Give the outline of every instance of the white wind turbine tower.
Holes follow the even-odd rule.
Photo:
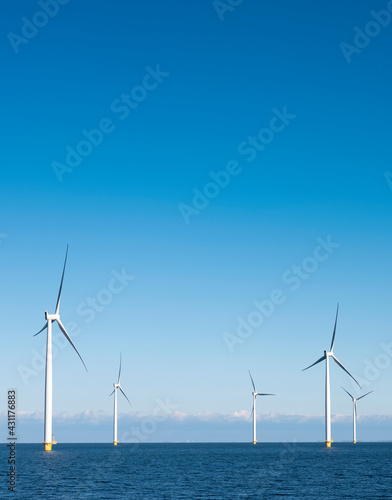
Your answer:
[[[52,390],[52,323],[56,321],[60,329],[77,353],[87,371],[86,366],[60,319],[59,308],[66,264],[68,252],[68,244],[66,253],[62,276],[57,300],[55,312],[54,314],[49,314],[45,310],[45,318],[47,321],[44,326],[35,336],[47,329],[46,362],[45,389],[44,431],[44,440],[43,442],[45,451],[51,451],[52,447],[52,444],[56,444],[52,432],[52,395],[53,397]]]
[[[117,389],[121,389],[120,390],[123,394],[129,403],[131,406],[131,404],[128,398],[122,388],[120,384],[121,368],[121,353],[120,355],[120,364],[119,369],[118,382],[117,383],[113,383],[114,389],[110,395],[114,394],[114,421],[113,426],[114,424],[113,431],[113,443],[116,447],[118,443],[117,432]]]
[[[303,370],[304,371],[321,362],[325,360],[326,362],[326,374],[325,397],[325,442],[327,447],[331,447],[332,440],[331,435],[331,417],[330,394],[330,379],[329,362],[329,358],[332,358],[358,385],[361,388],[359,384],[346,368],[342,364],[336,357],[333,352],[339,308],[339,303],[337,307],[335,322],[332,339],[331,346],[329,351],[324,350],[324,355],[314,363]]]
[[[352,398],[353,404],[353,441],[354,445],[357,441],[356,436],[356,432],[357,414],[356,405],[357,401],[363,398],[369,394],[373,392],[374,391],[371,391],[363,395],[358,398],[354,398],[347,390],[342,387],[343,390]]]
[[[270,396],[275,396],[275,394],[258,393],[255,386],[252,376],[249,370],[248,370],[251,380],[253,386],[253,390],[252,394],[253,398],[253,405],[252,409],[253,417],[253,444],[257,444],[256,435],[256,400],[257,396],[267,396],[272,395]]]

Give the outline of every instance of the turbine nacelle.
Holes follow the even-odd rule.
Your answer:
[[[68,244],[67,247],[66,254],[65,258],[61,280],[59,290],[56,306],[55,313],[50,315],[46,310],[45,313],[46,324],[42,327],[40,331],[33,336],[36,336],[48,328],[48,323],[56,321],[61,331],[65,337],[72,346],[76,352],[83,364],[87,372],[87,368],[81,356],[61,321],[59,312],[62,289],[63,284],[66,265],[68,252]]]
[[[56,321],[60,320],[60,316],[57,312],[57,314],[49,314],[46,310],[45,312],[45,319],[47,320]]]
[[[257,392],[253,378],[249,370],[248,370],[252,384],[254,392],[252,392],[252,396],[255,398],[257,396],[263,396],[274,395],[276,394],[258,393]]]
[[[127,396],[122,388],[120,384],[121,368],[121,353],[120,356],[120,362],[118,379],[117,383],[113,383],[113,386],[114,388],[112,392],[109,396],[113,395],[117,390],[118,389],[120,390],[129,403],[131,406],[131,404]]]
[[[370,391],[363,395],[357,398],[356,398],[345,389],[342,387],[341,387],[351,398],[355,406],[356,404],[356,402],[361,399],[375,391]]]
[[[304,371],[310,368],[323,361],[327,361],[327,363],[330,362],[328,358],[332,358],[335,362],[337,364],[355,381],[358,386],[362,389],[360,385],[350,372],[347,370],[334,354],[333,351],[334,344],[335,340],[337,323],[339,307],[338,303],[334,327],[330,351],[324,350],[324,355],[312,364],[307,367],[301,371]]]

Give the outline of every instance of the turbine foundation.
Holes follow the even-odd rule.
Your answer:
[[[118,441],[115,441],[113,443],[116,447],[118,443]]]
[[[331,447],[332,441],[325,441],[327,447]]]

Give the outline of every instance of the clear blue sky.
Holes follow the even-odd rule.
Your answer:
[[[355,28],[365,29],[375,11],[387,8],[387,1],[333,2],[327,3],[247,0],[219,15],[212,1],[78,2],[71,0],[48,20],[35,14],[42,9],[37,2],[20,1],[4,6],[0,20],[2,73],[0,98],[3,117],[1,187],[0,291],[2,344],[0,363],[1,392],[17,387],[23,439],[40,443],[43,432],[38,413],[43,410],[44,372],[33,367],[45,346],[45,333],[33,338],[44,322],[44,311],[54,312],[66,245],[71,245],[61,304],[62,323],[76,322],[81,332],[73,338],[89,370],[88,375],[70,346],[60,350],[54,361],[54,411],[71,421],[71,432],[60,419],[53,424],[57,441],[88,440],[111,441],[112,398],[107,397],[117,376],[119,352],[123,352],[123,387],[132,402],[131,414],[124,398],[120,403],[123,431],[130,419],[153,414],[157,399],[171,398],[182,424],[164,433],[164,423],[149,440],[210,440],[219,435],[214,427],[222,418],[228,427],[220,438],[233,441],[250,439],[250,422],[238,417],[239,427],[229,427],[231,417],[251,410],[250,368],[259,391],[278,394],[257,403],[261,415],[276,414],[274,431],[264,433],[264,440],[323,439],[323,422],[313,423],[324,411],[324,366],[301,373],[329,347],[337,301],[341,305],[335,353],[356,377],[369,378],[368,362],[385,365],[364,388],[376,392],[359,403],[359,413],[367,416],[366,439],[391,439],[392,405],[388,396],[392,379],[392,355],[380,359],[381,343],[392,343],[392,311],[390,305],[392,192],[383,174],[392,169],[390,145],[392,22],[347,60],[339,44],[354,44]],[[280,289],[286,300],[249,337],[229,350],[223,334],[236,335],[239,316],[246,318],[255,308],[253,302],[269,298],[273,289]],[[76,151],[87,132],[103,126],[102,141],[70,171],[55,175],[54,161],[66,165],[67,146]],[[295,287],[290,269],[312,256],[321,239],[329,238],[339,246]],[[348,377],[334,364],[332,371],[332,413],[350,418],[352,404],[339,385],[354,390]],[[212,180],[210,173],[225,170],[229,162],[237,168],[227,187],[197,209],[192,205],[196,190],[204,191]],[[280,131],[261,132],[267,143],[247,155],[239,152],[280,113],[292,117],[279,122]],[[114,271],[135,277],[110,300],[105,293]],[[88,298],[109,302],[93,315],[86,313]],[[95,434],[81,423],[94,418],[86,411],[99,413]],[[45,25],[35,31],[22,26],[33,19]],[[35,371],[25,384],[21,373],[26,367]],[[313,433],[297,429],[306,418]],[[195,210],[185,221],[183,214],[184,204]],[[339,438],[350,439],[349,423]],[[132,94],[131,108],[119,102]]]

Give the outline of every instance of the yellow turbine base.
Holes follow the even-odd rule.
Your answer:
[[[44,446],[44,451],[52,451],[52,443],[47,443],[43,442]]]
[[[253,441],[253,444],[256,445],[257,443],[257,441]]]
[[[352,442],[355,444],[358,442],[355,440]]]
[[[116,447],[118,443],[118,441],[115,441],[113,443]]]
[[[331,445],[332,441],[325,441],[327,447],[331,447]]]

